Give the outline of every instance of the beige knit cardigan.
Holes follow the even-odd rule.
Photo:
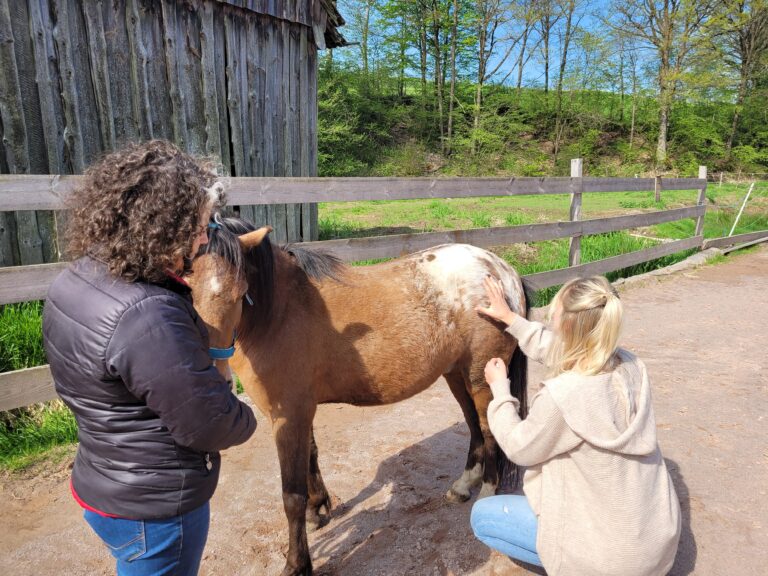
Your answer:
[[[526,467],[523,490],[538,519],[537,550],[548,575],[587,576],[637,576],[666,574],[673,566],[681,528],[679,503],[657,442],[649,379],[644,364],[629,352],[619,349],[617,366],[610,372],[588,377],[571,371],[543,382],[532,402],[528,417],[521,421],[517,413],[518,401],[510,394],[508,381],[494,382],[491,386],[494,397],[488,408],[489,425],[500,446],[511,460]],[[552,333],[541,324],[518,316],[508,328],[530,360],[542,362],[552,340]]]

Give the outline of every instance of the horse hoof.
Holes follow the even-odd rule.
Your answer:
[[[280,576],[312,576],[312,569],[311,565],[303,568],[299,568],[293,567],[286,565]]]
[[[460,493],[452,488],[447,491],[445,495],[446,501],[453,503],[462,503],[468,501],[470,497],[470,493]]]
[[[477,499],[479,500],[491,496],[495,495],[496,491],[496,486],[490,483],[483,483],[482,487],[479,493]]]
[[[330,516],[325,514],[321,515],[308,516],[306,518],[306,530],[308,534],[312,533],[328,524],[330,520]]]

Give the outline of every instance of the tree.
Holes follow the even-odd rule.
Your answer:
[[[748,92],[752,87],[760,70],[759,63],[768,56],[768,3],[764,0],[725,0],[720,11],[712,21],[710,27],[712,43],[715,54],[721,57],[723,63],[737,76],[736,101],[729,134],[726,140],[726,154],[730,155],[738,127],[741,112]]]
[[[668,132],[672,104],[676,95],[677,84],[691,54],[704,40],[701,29],[713,9],[707,0],[615,0],[611,8],[617,18],[615,22],[605,21],[611,26],[637,42],[654,49],[658,63],[658,84],[659,126],[656,151],[656,167],[666,165]]]

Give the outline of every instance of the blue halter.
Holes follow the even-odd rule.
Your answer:
[[[234,331],[233,336],[232,345],[227,348],[219,348],[209,347],[209,353],[210,357],[214,360],[227,360],[234,356],[235,350],[236,331]]]

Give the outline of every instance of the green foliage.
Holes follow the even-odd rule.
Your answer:
[[[0,308],[0,372],[11,371],[41,365],[46,363],[42,340],[42,302],[27,302],[26,303],[7,305]]]

